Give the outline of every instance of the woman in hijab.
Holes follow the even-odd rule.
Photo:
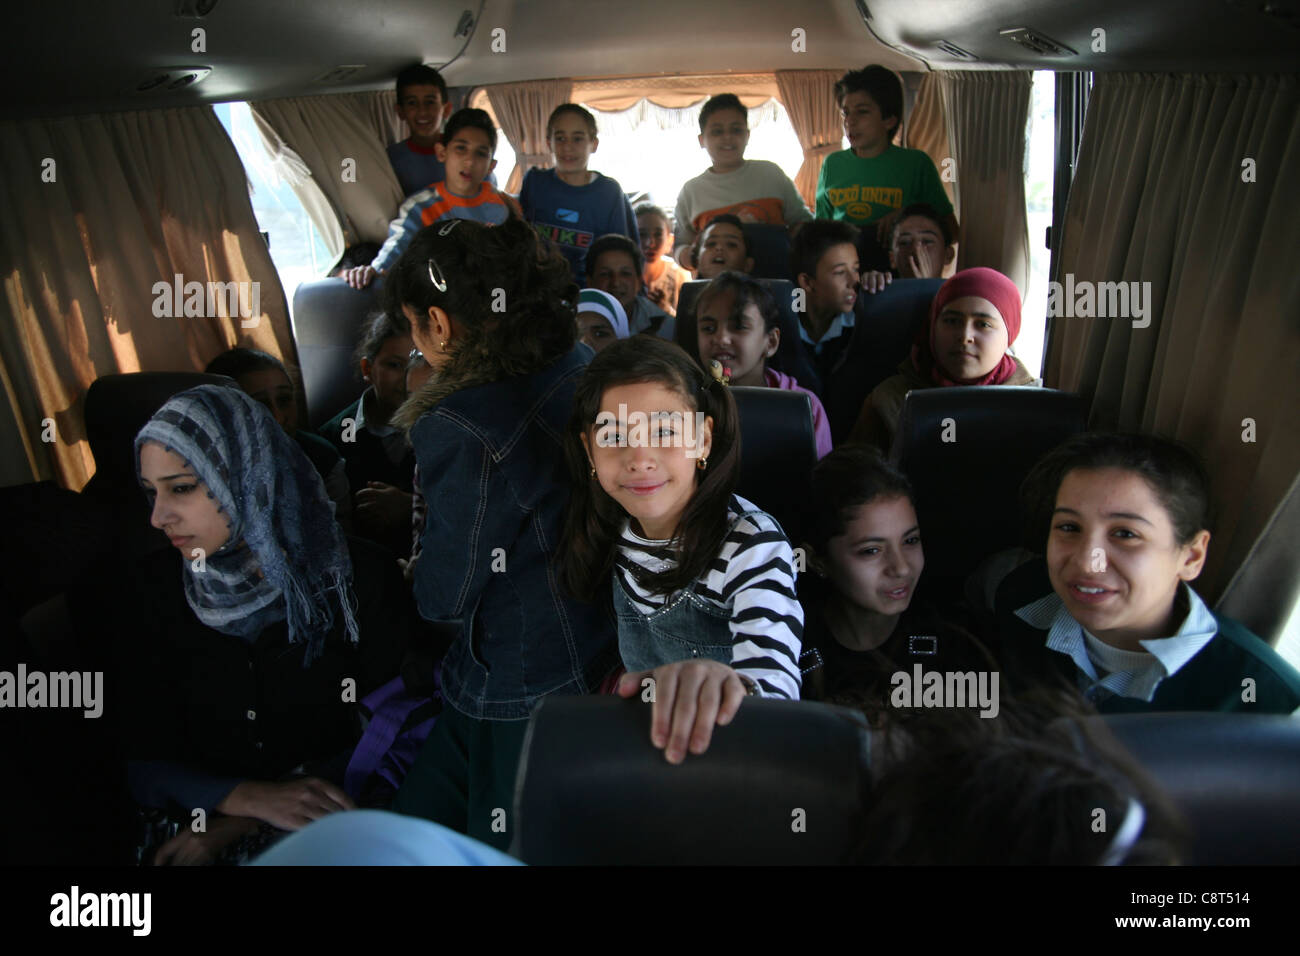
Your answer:
[[[899,373],[881,383],[868,395],[849,441],[872,445],[889,454],[906,394],[913,389],[967,385],[1033,385],[1037,381],[1010,351],[1021,328],[1021,298],[1015,283],[994,269],[979,267],[959,271],[941,286],[931,305],[929,324],[914,344],[909,357],[899,367]]]
[[[237,841],[299,826],[353,804],[338,785],[348,756],[361,734],[354,706],[369,690],[396,676],[406,639],[407,597],[397,567],[376,547],[346,538],[334,520],[322,481],[308,458],[264,406],[237,389],[207,384],[172,397],[135,438],[138,480],[152,502],[151,524],[165,533],[176,551],[156,552],[108,583],[130,615],[121,631],[126,653],[121,672],[129,779],[137,803],[166,810],[185,825],[156,852],[157,863],[213,862],[231,852]]]

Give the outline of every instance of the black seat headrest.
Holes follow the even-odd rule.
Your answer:
[[[854,307],[855,327],[844,359],[824,387],[823,400],[831,426],[833,438],[837,443],[847,438],[871,390],[898,372],[899,365],[909,356],[915,336],[927,324],[931,303],[944,279],[898,279],[876,294],[860,292]]]
[[[811,408],[808,396],[800,392],[764,387],[738,387],[731,390],[738,409],[741,438],[741,470],[736,493],[765,510],[779,522],[794,545],[798,543],[798,519],[805,501],[817,455]]]
[[[850,711],[812,703],[746,699],[730,726],[715,728],[707,754],[671,766],[649,740],[651,707],[639,697],[553,696],[545,698],[533,712],[522,752],[516,785],[513,854],[528,863],[557,865],[756,864],[830,864],[845,860],[869,786],[869,736],[864,719]]]
[[[368,314],[377,307],[381,280],[377,279],[364,290],[353,289],[341,278],[329,278],[300,284],[294,294],[292,324],[307,405],[308,427],[314,429],[335,416],[359,396],[364,389],[353,359],[363,325]]]
[[[743,223],[742,228],[749,245],[750,253],[754,261],[751,275],[757,278],[790,280],[790,241],[787,226],[779,224]]]
[[[86,432],[97,470],[83,492],[96,495],[128,489],[134,496],[138,489],[135,475],[134,440],[137,433],[171,396],[200,385],[215,384],[235,387],[235,382],[227,376],[192,372],[140,372],[104,375],[92,382],[84,399]]]
[[[912,482],[925,550],[927,578],[963,578],[992,552],[1021,544],[1019,488],[1037,459],[1086,426],[1084,400],[1077,394],[1026,386],[972,386],[920,389],[909,392],[904,402],[891,456]],[[954,493],[953,476],[961,476],[960,493]]]
[[[1097,716],[1128,750],[1180,810],[1192,833],[1187,863],[1204,865],[1295,864],[1300,860],[1300,724],[1294,716],[1205,713],[1154,713]]]

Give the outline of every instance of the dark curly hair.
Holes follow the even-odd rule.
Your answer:
[[[430,307],[443,309],[463,334],[437,379],[418,394],[420,403],[409,401],[395,414],[394,423],[409,430],[424,411],[458,390],[533,373],[565,355],[577,342],[577,325],[574,311],[578,290],[565,259],[541,244],[531,226],[513,217],[500,225],[491,227],[468,220],[445,220],[420,231],[387,277],[383,289],[385,311],[400,322],[408,321],[403,306],[409,306],[415,315],[415,324],[422,334],[428,331]],[[445,292],[433,284],[430,265],[445,281]]]

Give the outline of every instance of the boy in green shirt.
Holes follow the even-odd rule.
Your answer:
[[[862,262],[862,269],[888,270],[888,254],[884,244],[900,211],[913,203],[927,203],[937,211],[953,237],[958,235],[958,225],[935,166],[924,152],[892,145],[892,140],[901,122],[903,99],[902,83],[894,73],[879,65],[845,73],[835,87],[850,148],[829,155],[822,165],[816,195],[816,216],[820,219],[844,220],[858,226],[876,226],[875,230],[863,230],[868,261]]]

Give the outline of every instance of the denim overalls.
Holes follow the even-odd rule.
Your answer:
[[[733,640],[730,609],[722,607],[696,593],[703,583],[698,579],[670,596],[664,606],[647,615],[640,610],[626,591],[618,574],[612,575],[613,601],[617,617],[619,653],[625,668],[630,672],[650,670],[662,665],[696,658],[709,659],[730,665],[733,657]],[[756,509],[736,514],[728,529],[728,535],[743,517],[766,513]]]

